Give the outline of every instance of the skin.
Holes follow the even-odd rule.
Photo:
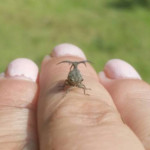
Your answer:
[[[59,91],[56,84],[65,79],[68,68],[67,64],[57,65],[56,64],[65,60],[78,61],[82,61],[81,58],[71,56],[55,57],[54,53],[52,53],[52,58],[43,60],[39,79],[39,83],[34,83],[30,81],[16,79],[7,77],[0,80],[0,149],[8,150],[12,149],[19,150],[38,150],[36,149],[45,150],[101,150],[99,149],[108,150],[149,150],[150,148],[149,136],[150,126],[149,118],[150,114],[149,104],[150,92],[150,86],[143,81],[132,79],[115,80],[110,82],[100,81],[95,71],[91,65],[87,63],[87,67],[80,66],[79,68],[84,79],[84,84],[92,89],[89,96],[84,95],[79,88],[75,88],[64,97],[64,93]]]

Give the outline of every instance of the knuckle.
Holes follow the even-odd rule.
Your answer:
[[[76,124],[84,125],[89,126],[96,126],[111,123],[109,122],[114,122],[114,123],[120,119],[120,117],[117,111],[111,106],[106,103],[106,102],[98,100],[80,100],[74,99],[70,100],[71,99],[67,100],[63,103],[57,107],[51,116],[50,120],[55,120],[62,119],[66,120],[70,122],[70,121]]]

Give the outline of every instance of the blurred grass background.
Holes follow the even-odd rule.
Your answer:
[[[125,60],[132,64],[139,72],[144,80],[150,83],[150,16],[149,1],[147,0],[139,1],[141,0],[68,0],[0,0],[0,71],[2,72],[10,61],[19,57],[26,57],[32,59],[40,66],[40,63],[43,57],[47,54],[58,44],[67,42],[79,46],[85,53],[88,59],[94,62],[94,66],[97,71],[102,70],[104,65],[108,59],[116,58],[120,58]]]

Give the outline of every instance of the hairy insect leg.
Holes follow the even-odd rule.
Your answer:
[[[82,88],[84,90],[84,94],[86,95],[90,95],[88,94],[86,94],[86,90],[92,90],[89,88],[85,88],[87,87],[83,84],[81,83],[77,85],[77,87]]]
[[[66,93],[67,94],[70,90],[70,85],[67,79],[66,79],[61,87],[62,89],[63,87],[63,89]]]

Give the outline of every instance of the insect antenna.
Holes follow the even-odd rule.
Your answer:
[[[92,63],[92,62],[88,60],[83,60],[85,61],[81,61],[77,62],[77,65],[81,63],[83,63],[86,67],[86,62],[91,63]]]
[[[78,65],[82,63],[86,66],[86,62],[91,63],[93,63],[91,61],[87,60],[80,61],[76,62],[78,61],[73,62],[68,60],[64,61],[62,61],[58,63],[57,64],[57,65],[63,63],[68,63],[70,65],[71,64],[70,70],[73,68],[71,67],[77,68]]]

